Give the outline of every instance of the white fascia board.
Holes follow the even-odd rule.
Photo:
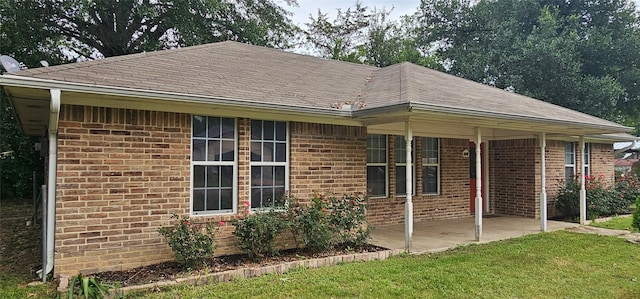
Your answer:
[[[294,114],[306,116],[317,116],[327,118],[332,118],[353,123],[350,111],[325,108],[304,107],[252,101],[240,99],[217,97],[168,92],[136,89],[120,87],[104,86],[95,85],[80,83],[73,83],[44,79],[11,75],[2,75],[0,78],[0,85],[7,86],[52,90],[53,89],[59,89],[63,92],[70,92],[111,96],[122,97],[131,97],[197,104],[212,105],[217,105],[231,107],[238,107],[244,109],[257,109],[269,113],[273,111],[282,111],[288,114]],[[61,103],[65,103],[64,96]]]

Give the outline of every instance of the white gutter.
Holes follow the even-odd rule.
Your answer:
[[[324,108],[318,107],[304,107],[292,105],[288,105],[277,102],[268,103],[234,98],[216,97],[183,93],[149,90],[108,86],[87,84],[85,83],[73,83],[29,77],[10,75],[4,75],[0,76],[0,85],[6,86],[21,87],[40,89],[47,89],[51,90],[56,89],[72,92],[97,94],[113,96],[133,97],[174,101],[187,103],[224,105],[234,107],[242,107],[242,109],[274,110],[285,111],[293,113],[322,115],[336,117],[351,117],[351,111],[335,109],[328,107]]]
[[[57,134],[59,119],[61,89],[50,89],[51,98],[50,109],[49,127],[48,132],[49,146],[47,191],[46,219],[43,220],[44,228],[46,231],[46,238],[43,242],[43,250],[46,254],[46,259],[43,263],[43,269],[38,271],[39,275],[43,282],[46,282],[46,277],[53,269],[54,263],[55,239],[55,205],[56,193],[57,171]]]

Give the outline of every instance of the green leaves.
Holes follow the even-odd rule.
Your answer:
[[[543,100],[597,116],[631,125],[637,123],[640,112],[640,87],[637,83],[640,73],[638,62],[640,58],[640,19],[628,1],[620,0],[574,2],[519,0],[483,0],[473,5],[468,1],[446,0],[422,0],[417,16],[417,26],[419,34],[419,45],[423,51],[435,50],[448,72],[455,75]]]
[[[163,227],[158,229],[159,233],[166,238],[168,244],[174,252],[176,261],[186,268],[195,267],[199,267],[206,264],[207,260],[213,257],[216,247],[215,236],[217,229],[210,223],[203,224],[197,223],[192,223],[188,217],[180,217],[175,214],[171,217],[179,220],[171,227]]]
[[[68,298],[71,299],[76,298],[95,299],[102,298],[106,298],[109,293],[109,289],[113,288],[114,286],[108,284],[104,284],[99,281],[93,277],[83,277],[82,274],[77,274],[79,275],[74,276],[71,282],[68,293]]]

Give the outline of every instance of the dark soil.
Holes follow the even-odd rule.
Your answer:
[[[216,257],[208,261],[206,265],[199,269],[186,269],[182,267],[175,261],[166,262],[122,271],[112,271],[93,274],[91,276],[99,278],[103,283],[115,284],[123,287],[165,281],[207,273],[213,273],[242,268],[247,268],[273,265],[285,262],[346,254],[357,252],[373,252],[387,249],[371,245],[365,247],[356,251],[337,250],[319,253],[310,253],[300,249],[294,249],[282,251],[279,256],[273,257],[267,257],[257,261],[249,259],[247,255],[233,255]]]

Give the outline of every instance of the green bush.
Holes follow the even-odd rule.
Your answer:
[[[77,274],[79,275],[74,276],[70,284],[68,292],[68,298],[71,299],[75,298],[94,299],[106,298],[109,294],[109,289],[114,288],[114,286],[107,284],[102,283],[97,279],[93,277],[83,277],[82,274]]]
[[[640,197],[639,195],[636,199],[635,206],[635,210],[633,214],[632,227],[638,229],[636,230],[640,230]]]
[[[341,199],[334,196],[329,197],[329,201],[331,210],[330,217],[330,225],[336,233],[335,240],[336,244],[344,247],[359,248],[365,245],[370,238],[371,227],[368,224],[366,216],[366,206],[364,198],[354,195],[344,195]]]
[[[266,212],[250,213],[242,218],[233,220],[232,223],[235,227],[233,234],[238,238],[240,244],[240,248],[247,253],[250,258],[256,259],[268,256],[274,256],[280,254],[276,248],[275,243],[277,237],[285,230],[288,224],[284,214],[273,210]]]
[[[333,246],[334,232],[330,224],[329,217],[327,213],[328,201],[316,195],[309,205],[302,204],[298,201],[294,199],[290,199],[290,204],[288,212],[291,230],[295,238],[300,240],[309,251],[316,252],[320,252],[328,250]],[[299,248],[301,244],[297,244]]]
[[[640,194],[640,185],[636,177],[621,177],[612,185],[605,181],[603,175],[596,177],[591,176],[586,177],[585,186],[587,194],[587,213],[589,218],[595,218],[601,216],[607,216],[630,213],[635,198]],[[578,217],[580,213],[579,206],[580,184],[579,180],[574,180],[564,185],[561,185],[555,198],[555,206],[563,216],[571,218]]]
[[[320,196],[316,194],[309,205],[300,204],[297,200],[291,200],[289,215],[293,235],[298,238],[307,249],[313,252],[325,251],[335,247],[348,248],[358,248],[364,246],[370,238],[371,227],[367,224],[365,200],[357,195],[345,195],[341,198],[331,195]]]
[[[217,229],[210,223],[204,224],[192,223],[188,217],[184,217],[181,219],[175,214],[171,217],[179,220],[173,227],[165,227],[158,229],[159,233],[166,238],[168,244],[174,252],[176,261],[185,267],[198,267],[204,265],[208,259],[212,258],[216,248],[215,235]]]

